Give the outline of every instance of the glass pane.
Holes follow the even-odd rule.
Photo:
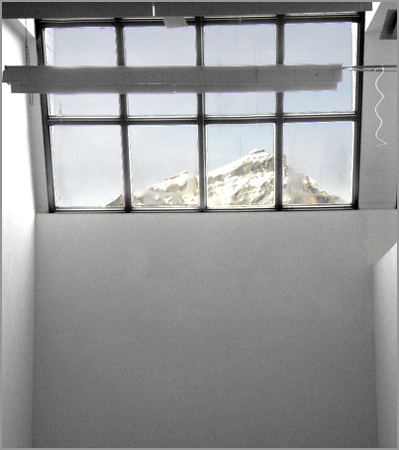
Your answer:
[[[56,205],[63,207],[105,207],[119,197],[123,191],[121,135],[119,126],[52,126],[52,146],[55,188],[56,194]]]
[[[275,25],[210,25],[204,27],[204,50],[205,64],[217,66],[222,65],[228,66],[241,65],[256,65],[275,64],[276,60],[275,51]]]
[[[300,112],[307,113],[318,112],[341,111],[353,111],[352,92],[352,80],[353,74],[348,72],[343,72],[343,81],[338,84],[338,89],[335,91],[309,91],[287,92],[284,95],[284,108],[285,112],[299,113]]]
[[[340,204],[350,204],[352,196],[353,129],[353,124],[349,122],[330,122],[326,123],[293,123],[284,125],[284,164],[283,201],[284,205]]]
[[[351,65],[355,60],[352,43],[352,31],[355,26],[351,23],[327,23],[287,24],[285,28],[285,64],[334,64]],[[315,112],[338,111],[351,111],[353,107],[352,95],[354,74],[350,72],[344,72],[343,81],[339,83],[337,91],[288,92],[284,94],[284,111],[289,112]]]
[[[276,59],[275,52],[275,25],[269,25],[211,25],[204,28],[204,52],[205,64],[217,66],[222,65],[230,66],[239,65],[254,65],[275,64]],[[206,114],[262,114],[274,112],[274,101],[275,95],[271,93],[211,93],[206,95]]]
[[[84,28],[45,28],[45,56],[47,65],[64,66],[115,66],[117,61],[115,35],[115,29],[111,27],[88,27]]]
[[[195,45],[195,27],[190,27],[179,29],[167,29],[163,26],[149,26],[145,27],[125,27],[125,34],[127,65],[134,66],[157,66],[186,65],[195,65],[196,58]]]
[[[163,116],[186,115],[196,115],[197,111],[196,94],[128,94],[128,109],[129,115],[144,116]]]
[[[119,116],[119,98],[118,94],[49,94],[49,113],[53,116],[62,116],[66,117],[75,116],[88,116],[92,117],[103,116]]]
[[[207,138],[208,160],[207,176],[208,190],[208,206],[212,208],[220,208],[234,206],[242,207],[249,206],[272,206],[274,202],[274,126],[270,124],[254,125],[243,125],[207,125]]]
[[[206,100],[205,105],[207,114],[220,115],[228,115],[261,114],[273,113],[275,108],[275,97],[274,93],[210,93],[206,95]]]
[[[198,177],[197,127],[188,125],[157,126],[149,125],[129,126],[133,201],[134,206],[153,207],[199,207]]]

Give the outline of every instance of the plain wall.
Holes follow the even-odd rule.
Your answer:
[[[2,346],[3,358],[2,381],[3,392],[2,439],[3,447],[31,447],[32,437],[33,354],[34,296],[34,266],[35,198],[33,186],[30,137],[30,118],[34,107],[28,103],[25,95],[10,94],[10,86],[2,84],[2,109],[3,113],[2,134],[2,327]],[[25,64],[25,41],[24,28],[17,20],[3,21],[2,32],[2,64],[16,65]]]
[[[375,383],[373,316],[373,266],[395,242],[396,211],[330,211],[326,212],[238,213],[102,215],[96,214],[49,215],[39,214],[37,220],[37,290],[35,350],[34,447],[331,447],[375,447],[377,443],[377,417]]]
[[[364,72],[362,122],[363,120],[361,144],[359,208],[364,209],[396,208],[397,181],[397,72],[384,72],[377,82],[377,86],[384,96],[381,103],[377,106],[377,103],[383,98],[374,86],[381,71],[376,72]],[[397,64],[397,40],[380,40],[380,36],[387,10],[392,9],[397,9],[397,2],[381,2],[365,34],[364,65]],[[387,143],[384,147],[375,136],[376,131],[378,137]],[[379,118],[377,114],[382,118],[382,126]]]
[[[378,447],[383,448],[397,448],[397,392],[396,388],[397,378],[397,244],[376,264],[374,276],[375,280],[374,296],[375,332],[376,356],[377,388],[378,424]]]

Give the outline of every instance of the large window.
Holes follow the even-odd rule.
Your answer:
[[[168,209],[182,211],[231,210],[272,210],[310,208],[352,208],[357,206],[360,118],[360,74],[345,70],[337,91],[218,93],[75,94],[71,95],[51,94],[42,98],[50,210],[151,211]],[[61,66],[243,66],[285,64],[318,64],[337,63],[346,66],[361,65],[363,13],[341,15],[293,15],[235,19],[187,18],[187,28],[166,29],[161,20],[119,20],[58,22],[37,21],[39,62],[46,65]]]

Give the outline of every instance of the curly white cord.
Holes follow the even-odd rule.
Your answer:
[[[378,136],[378,133],[381,127],[382,127],[383,121],[380,115],[378,114],[377,109],[380,103],[383,101],[384,97],[383,93],[381,91],[378,87],[378,81],[383,74],[384,73],[384,69],[382,66],[382,70],[381,73],[377,78],[375,81],[375,86],[376,90],[380,93],[381,97],[381,98],[377,103],[375,106],[374,110],[376,115],[380,121],[380,124],[375,133],[375,135],[376,139],[380,141],[382,143],[378,145],[378,147],[385,146],[387,143],[382,139]],[[377,70],[376,68],[375,71]]]

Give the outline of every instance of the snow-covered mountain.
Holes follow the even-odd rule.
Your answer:
[[[255,149],[241,158],[208,173],[208,206],[263,206],[274,205],[274,156],[261,149]],[[197,206],[199,202],[198,195],[198,178],[185,171],[170,177],[163,181],[149,186],[145,191],[134,193],[134,206]],[[283,180],[283,200],[285,204],[300,204],[341,203],[340,198],[334,195],[329,195],[325,190],[319,190],[317,183],[307,175],[288,169],[286,157],[284,157],[283,166],[284,173]],[[124,206],[124,198],[121,194],[119,197],[106,206]]]

